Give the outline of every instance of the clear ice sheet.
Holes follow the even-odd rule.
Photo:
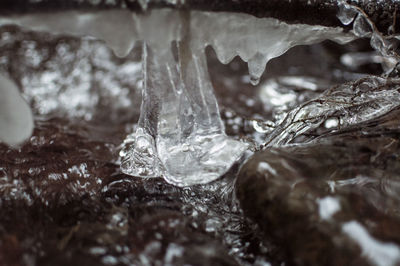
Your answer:
[[[388,62],[385,70],[386,74],[390,74],[393,70],[398,62],[400,61],[400,57],[395,50],[399,43],[398,36],[391,35],[386,36],[379,31],[376,27],[374,23],[370,20],[368,16],[363,10],[356,6],[350,4],[345,1],[341,0],[339,7],[339,12],[337,15],[338,19],[345,25],[349,25],[353,22],[353,31],[354,35],[361,38],[366,37],[370,39],[370,45],[385,58]],[[389,27],[388,31],[390,34],[391,30]]]

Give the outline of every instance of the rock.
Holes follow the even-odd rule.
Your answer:
[[[293,265],[398,265],[400,261],[399,195],[400,167],[398,160],[400,145],[398,138],[392,136],[397,130],[385,134],[382,126],[376,126],[371,128],[365,127],[365,131],[356,130],[330,137],[313,144],[291,146],[279,148],[273,148],[259,152],[249,159],[240,171],[236,186],[237,195],[244,212],[260,226],[266,239],[273,239],[283,251],[287,260]],[[381,121],[384,126],[385,117]]]
[[[146,179],[124,175],[119,171],[119,165],[114,162],[116,148],[114,142],[119,143],[123,134],[118,127],[110,131],[105,131],[85,125],[72,123],[66,119],[37,120],[36,128],[30,140],[19,149],[12,149],[4,144],[0,145],[0,265],[9,265],[192,265],[238,265],[239,260],[243,264],[256,259],[256,257],[265,258],[265,252],[257,249],[260,244],[256,230],[246,223],[231,200],[233,172],[230,178],[215,184],[190,188],[179,188],[167,183],[160,178]]]

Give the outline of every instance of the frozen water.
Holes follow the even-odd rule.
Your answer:
[[[1,74],[0,75],[0,141],[3,141],[10,145],[15,145],[19,144],[28,138],[29,138],[32,133],[33,127],[33,117],[30,108],[21,96],[20,97],[19,91],[15,83],[11,79]]]
[[[343,42],[353,38],[343,34],[341,30],[301,25],[288,25],[273,19],[258,19],[247,15],[226,13],[217,15],[212,13],[202,12],[180,13],[178,17],[176,11],[168,10],[160,10],[144,16],[135,15],[136,32],[145,40],[143,56],[144,70],[144,85],[142,113],[139,123],[139,131],[130,137],[134,139],[136,135],[145,134],[154,138],[156,148],[148,148],[158,153],[159,160],[154,161],[146,156],[145,161],[150,162],[143,164],[141,159],[134,161],[124,149],[122,156],[122,170],[133,175],[136,171],[156,174],[162,168],[164,177],[168,182],[181,186],[210,182],[225,173],[246,149],[246,145],[226,137],[208,73],[204,49],[208,44],[215,48],[218,57],[223,63],[227,63],[234,57],[238,55],[248,63],[252,83],[257,84],[269,59],[281,55],[293,45],[313,43],[328,38]],[[154,170],[143,170],[144,165],[155,166]],[[138,154],[138,147],[132,145],[132,154]],[[173,50],[177,50],[177,56],[173,55]],[[171,49],[171,44],[176,45],[175,49]]]
[[[246,14],[179,11],[166,9],[159,9],[140,14],[131,14],[126,11],[107,11],[95,13],[38,14],[34,16],[7,17],[0,20],[0,24],[16,24],[33,30],[84,36],[88,35],[104,40],[120,57],[128,54],[137,41],[143,41],[143,86],[141,114],[137,131],[126,139],[121,154],[121,169],[128,174],[149,177],[162,175],[168,182],[181,186],[210,182],[225,173],[247,148],[246,144],[227,137],[220,117],[219,110],[207,69],[207,63],[204,50],[207,45],[212,46],[221,62],[227,63],[238,55],[248,64],[251,83],[257,84],[269,60],[284,53],[293,46],[316,43],[328,39],[343,43],[354,39],[353,35],[343,33],[343,29],[298,24],[290,25],[272,18],[257,18]],[[145,10],[147,1],[142,1],[141,5]]]
[[[398,62],[400,61],[400,56],[392,49],[398,46],[398,39],[386,37],[380,33],[374,24],[365,13],[364,11],[357,7],[347,3],[341,0],[339,12],[337,16],[341,22],[345,25],[350,25],[353,21],[353,31],[356,36],[361,37],[366,37],[370,38],[370,43],[373,48],[386,58],[386,60]],[[386,69],[385,73],[390,73],[394,68],[395,64],[391,64],[393,67],[388,70]]]
[[[0,25],[15,24],[34,31],[49,32],[59,34],[64,34],[78,36],[91,36],[103,40],[112,48],[116,55],[123,57],[127,55],[132,49],[134,44],[137,39],[135,34],[132,29],[132,16],[130,12],[126,11],[101,11],[103,12],[89,13],[67,12],[38,14],[12,17],[4,17],[0,18]]]
[[[130,135],[125,139],[123,144],[123,148],[120,152],[120,155],[123,159],[121,163],[121,167],[127,174],[135,176],[148,177],[157,177],[162,175],[162,167],[157,155],[157,150],[156,150],[153,136],[145,132],[143,128],[138,128],[135,133]]]
[[[176,39],[176,31],[165,31],[161,25],[155,25],[158,21],[151,18],[149,20],[143,19],[139,25],[140,29],[146,24],[151,30],[142,31],[145,41],[143,48],[143,67],[144,81],[143,98],[139,128],[130,138],[136,139],[130,150],[122,153],[122,170],[129,174],[152,177],[162,174],[167,181],[176,185],[183,186],[211,182],[227,171],[230,167],[241,155],[246,148],[245,144],[228,138],[225,134],[218,107],[208,73],[204,49],[192,50],[187,41],[175,42],[178,53],[176,60],[171,45],[172,40]],[[171,11],[163,14],[170,20],[176,18]],[[143,150],[151,152],[142,157]],[[146,156],[156,152],[159,156]],[[136,157],[131,156],[138,153]]]
[[[305,103],[289,112],[281,124],[268,136],[267,143],[268,146],[280,146],[288,144],[292,142],[301,135],[316,129],[326,122],[333,118],[337,119],[337,128],[343,129],[347,127],[371,120],[387,113],[400,106],[399,99],[400,95],[399,90],[399,79],[387,80],[383,78],[370,76],[372,77],[365,78],[329,89],[319,97]],[[331,131],[336,128],[330,128]]]
[[[357,11],[355,9],[351,8],[349,8],[348,4],[343,1],[341,1],[341,2],[339,5],[339,10],[338,17],[341,22],[345,25],[347,25],[351,24],[354,20],[355,16],[357,15]]]
[[[174,264],[174,258],[188,256],[188,251],[196,249],[199,245],[192,246],[190,242],[194,239],[199,240],[198,232],[204,232],[216,239],[229,249],[229,254],[234,256],[241,265],[268,265],[269,256],[274,256],[274,249],[263,247],[256,242],[249,240],[249,235],[254,234],[261,238],[268,241],[269,237],[265,237],[258,233],[256,228],[246,228],[241,224],[247,218],[235,212],[240,208],[235,205],[231,206],[233,196],[230,192],[235,185],[229,183],[229,189],[222,183],[235,178],[236,167],[222,179],[208,185],[198,186],[181,189],[170,186],[157,179],[143,181],[139,178],[130,178],[125,175],[120,174],[115,164],[111,163],[113,150],[115,146],[110,143],[97,142],[97,138],[104,138],[104,135],[96,136],[100,133],[98,128],[90,128],[90,123],[84,123],[84,127],[75,128],[75,123],[80,119],[73,119],[68,125],[58,120],[48,122],[45,127],[39,120],[35,134],[21,152],[9,150],[3,146],[3,164],[0,168],[0,177],[2,184],[2,205],[7,206],[4,202],[15,199],[19,201],[35,203],[34,208],[25,209],[29,212],[37,209],[37,203],[42,202],[52,207],[44,212],[52,221],[43,227],[29,226],[25,228],[35,228],[32,232],[22,234],[24,239],[35,239],[38,249],[32,255],[28,254],[33,258],[43,258],[42,252],[47,256],[60,258],[59,253],[53,254],[46,245],[46,243],[54,243],[53,238],[57,240],[68,233],[75,221],[70,224],[70,219],[76,219],[77,227],[72,227],[73,238],[68,245],[64,237],[61,245],[56,246],[62,248],[62,254],[72,254],[72,259],[77,258],[75,247],[80,247],[78,253],[86,257],[95,256],[101,259],[104,264],[159,264]],[[175,86],[177,84],[185,84],[186,79],[182,76],[183,69],[189,69],[183,65],[191,65],[194,56],[205,58],[200,48],[198,52],[188,45],[187,38],[183,32],[188,29],[179,28],[172,34],[169,41],[178,36],[178,42],[171,45],[162,42],[165,37],[160,38],[159,44],[152,42],[150,33],[146,40],[147,45],[143,48],[145,75],[148,87],[144,87],[143,93],[150,95],[143,106],[143,115],[136,133],[129,136],[125,142],[122,157],[126,158],[122,163],[122,168],[127,169],[131,175],[152,176],[166,175],[174,183],[180,182],[176,179],[177,171],[186,171],[187,164],[183,163],[177,169],[175,164],[172,165],[173,169],[167,171],[165,158],[170,155],[165,147],[171,142],[170,147],[178,150],[177,157],[191,149],[189,145],[180,146],[181,141],[190,143],[194,147],[197,140],[202,141],[197,133],[196,139],[190,139],[190,133],[195,124],[189,119],[184,123],[187,112],[181,116],[182,124],[188,125],[188,137],[181,140],[175,135],[181,133],[176,118],[180,112],[176,108],[176,101],[179,95],[186,95],[182,99],[178,98],[180,104],[191,107],[191,103],[187,104],[186,90],[186,86]],[[233,111],[223,109],[222,115],[230,119],[225,120],[228,133],[237,137],[246,132],[241,128],[236,131],[230,131],[230,127],[245,124],[247,119],[253,119],[254,129],[262,133],[269,133],[278,123],[268,122],[269,114],[262,113],[262,105],[250,108],[249,112],[254,114],[258,111],[262,114],[250,118],[242,113],[236,114],[237,110],[235,104],[239,105],[242,96],[244,100],[248,100],[261,98],[264,102],[264,108],[271,108],[271,112],[281,106],[288,107],[281,113],[285,113],[308,100],[318,94],[326,87],[330,87],[333,81],[328,81],[326,86],[321,82],[320,77],[301,72],[292,72],[288,70],[289,73],[281,73],[279,77],[272,76],[268,81],[259,85],[260,94],[251,99],[249,95],[243,95],[244,87],[242,83],[236,82],[239,78],[238,72],[226,79],[235,85],[239,90],[231,90],[228,86],[220,85],[223,71],[215,71],[213,82],[218,85],[217,90],[218,96],[231,94],[236,101],[232,101],[223,108],[228,108],[232,107]],[[353,212],[357,212],[361,202],[353,192],[349,200],[358,203],[353,206],[346,203],[348,198],[345,194],[334,195],[339,192],[339,187],[344,181],[330,181],[332,191],[326,195],[327,187],[321,187],[322,194],[318,193],[310,196],[305,201],[300,198],[300,202],[312,203],[307,205],[312,209],[312,214],[308,215],[314,225],[320,219],[323,230],[328,231],[328,241],[341,239],[338,231],[330,231],[330,225],[340,231],[340,217],[351,218]],[[389,208],[393,208],[393,216],[396,215],[396,193],[396,182],[389,179],[391,174],[379,170],[380,175],[376,182],[368,182],[361,193],[366,195],[367,201],[373,202],[378,198],[382,200],[383,209],[380,202],[376,203],[377,209],[390,213],[392,212]],[[397,245],[398,241],[393,235],[393,240],[386,240],[392,237],[390,227],[396,228],[396,220],[391,227],[389,218],[389,231],[383,237],[375,225],[383,223],[387,224],[387,218],[381,219],[382,215],[374,215],[371,223],[363,224],[366,230],[384,246],[380,249],[373,245],[373,250],[378,250],[378,256],[374,253],[378,261],[385,262],[391,248],[385,244],[392,242]],[[383,141],[378,150],[371,150],[373,160],[369,161],[369,157],[364,157],[365,152],[363,147],[361,161],[365,161],[368,169],[375,173],[378,164],[375,160],[382,160],[389,167],[394,164],[390,161],[397,150],[398,146],[395,140],[388,137],[388,141]],[[360,82],[346,85],[350,96],[343,97],[349,99],[356,97],[355,103],[360,103],[358,96],[366,97],[371,92],[388,91],[384,82],[374,83],[372,77],[369,81],[373,86]],[[9,215],[2,215],[3,224],[6,228],[7,233],[18,235],[21,227],[19,221],[23,221],[22,224],[32,224],[32,219],[25,217],[17,211],[15,215],[16,226],[6,217]],[[340,127],[348,132],[342,118],[358,117],[355,115],[341,116],[341,109],[336,113],[332,112],[321,126],[334,131]],[[289,190],[295,193],[283,193],[283,199],[294,199],[294,211],[298,213],[301,208],[298,204],[298,195],[305,195],[303,190],[295,190],[299,187],[304,188],[309,191],[307,183],[302,183],[298,186],[291,186]],[[125,127],[126,123],[119,124],[120,129],[116,130],[108,121],[102,120],[101,125],[113,131],[118,131],[121,134],[107,133],[109,135],[117,135],[112,142],[116,144],[122,142],[121,135],[126,135]],[[162,224],[169,224],[169,217],[175,218],[162,211],[163,208],[181,215],[183,221],[189,220],[189,231],[185,231],[185,226],[176,222],[176,218],[171,220],[174,225],[163,226]],[[317,57],[325,59],[317,66],[329,75],[336,75],[332,68],[324,68],[325,65],[340,65],[330,63],[329,57],[324,57],[320,49]],[[343,105],[344,112],[348,111],[356,115],[359,109],[362,114],[367,107],[374,111],[372,99],[366,106],[356,105],[352,107]],[[210,240],[201,246],[204,251],[203,256],[195,256],[204,259],[209,253],[221,254],[219,250],[214,248]],[[350,146],[343,149],[343,154],[332,151],[332,158],[342,158],[349,154],[357,162],[357,156],[352,156],[354,149]],[[254,169],[272,172],[278,168],[261,162],[258,169],[253,167],[248,169],[248,174],[253,175]],[[49,230],[57,233],[46,235],[47,230],[61,217],[62,226],[60,235],[58,230]],[[18,74],[13,76],[18,83],[24,77],[22,86],[30,83],[30,79],[25,77],[32,74],[26,70],[24,74]],[[339,101],[344,94],[342,87],[334,89],[332,94],[336,93],[336,97],[326,97],[334,104],[335,100]],[[368,125],[375,123],[379,125],[389,123],[397,129],[396,120],[382,119],[374,119]],[[321,159],[327,156],[313,156],[317,158],[304,164],[311,167],[321,167]],[[283,226],[288,219],[290,212],[282,217],[282,222],[278,221],[278,228],[272,228],[269,224],[267,230],[274,232]],[[13,60],[15,65],[22,66],[26,63],[30,64],[35,61],[28,57],[26,62],[20,59],[9,56]],[[111,99],[103,112],[111,114],[114,106],[118,105],[118,101]],[[371,129],[355,122],[349,130],[362,129],[362,134]],[[281,250],[287,247],[287,239],[297,240],[298,231],[283,240],[284,244],[278,248]],[[300,164],[300,169],[295,167],[292,176],[296,179],[303,171],[303,164]],[[284,68],[297,67],[291,59],[289,66],[282,63],[283,58],[275,61]],[[91,205],[86,195],[93,197],[100,197],[101,201]],[[261,258],[254,254],[259,248],[269,255]],[[354,252],[350,251],[349,256],[358,258],[360,250],[364,246],[360,244],[360,249]],[[300,56],[299,47],[290,51],[297,60]],[[76,53],[78,58],[85,58],[87,53],[78,53],[76,49],[69,53],[73,55]],[[349,165],[358,173],[361,167],[354,167],[352,162],[341,167],[333,169],[342,169]],[[98,58],[101,53],[89,45],[87,50],[92,50],[94,56]],[[291,154],[296,161],[304,157],[304,153],[296,154]],[[67,209],[63,209],[64,204],[70,205],[69,202],[76,202],[76,206]],[[315,254],[328,254],[319,248],[323,245],[318,245]],[[113,64],[108,67],[121,74],[122,71]],[[315,151],[326,151],[324,148],[306,150],[315,155]],[[168,72],[168,77],[150,76],[160,73]],[[199,144],[201,149],[208,150],[207,142]],[[58,76],[63,77],[69,77],[68,73],[59,71]],[[293,227],[293,223],[289,223],[283,231],[289,231]],[[158,81],[160,81],[161,90],[154,90],[157,88],[149,86],[153,84],[159,85]],[[221,134],[211,132],[210,135],[218,140]],[[65,64],[83,74],[80,68],[74,68],[75,64]],[[72,79],[66,78],[65,83],[68,89],[73,86],[68,82]],[[74,102],[70,102],[68,106],[69,110],[75,110]],[[354,71],[358,71],[356,59],[348,65],[355,65]],[[135,226],[143,217],[144,227]],[[49,36],[45,34],[34,35],[37,40],[42,40],[41,36]],[[365,146],[372,147],[367,142],[375,142],[373,138],[365,141]],[[397,84],[397,80],[389,79],[387,84],[390,88],[393,81]],[[269,213],[271,208],[264,209],[260,207],[260,212]],[[329,106],[325,103],[321,103],[322,107],[321,113]],[[394,136],[395,132],[386,131],[382,134]],[[219,144],[211,143],[211,148],[219,149]],[[152,27],[156,35],[165,34],[157,32],[158,27]],[[333,180],[341,177],[336,174],[328,179]],[[273,217],[278,217],[280,210],[275,210]],[[202,172],[203,168],[199,170],[193,167],[192,172]],[[8,209],[14,210],[19,208],[4,207],[6,214]],[[312,60],[308,57],[307,64],[312,66]],[[129,103],[132,109],[140,105]],[[65,226],[64,217],[68,217],[68,225]],[[101,230],[101,220],[105,226],[105,230]],[[115,58],[98,61],[105,63]],[[93,62],[88,62],[94,68],[98,67]],[[350,185],[346,190],[356,191]],[[106,198],[99,194],[100,189],[105,194]],[[126,242],[126,238],[120,238],[126,235],[131,241]],[[343,164],[333,160],[335,166]],[[378,110],[385,112],[384,108],[378,106]],[[179,157],[174,163],[184,161]],[[117,87],[124,87],[122,83],[118,82]],[[134,64],[134,70],[142,64]],[[304,229],[310,223],[308,217]],[[154,48],[156,44],[165,49]],[[104,79],[104,74],[100,73],[99,78]],[[162,257],[156,259],[157,251]],[[24,67],[18,67],[19,71],[23,72]],[[346,137],[340,136],[334,140],[339,140]],[[8,29],[14,30],[16,27],[4,27]],[[108,204],[114,210],[108,211]],[[250,138],[255,139],[254,135],[248,134]],[[158,154],[165,153],[164,159]],[[210,171],[217,174],[219,169]],[[144,24],[144,20],[139,19],[139,23]],[[383,97],[378,97],[380,105]],[[239,260],[245,257],[246,263]],[[223,65],[216,64],[220,70]],[[174,87],[169,85],[173,79]],[[302,247],[307,241],[300,242]],[[85,222],[88,216],[91,222]],[[247,200],[252,205],[255,201]],[[372,249],[365,249],[368,254]],[[212,60],[208,66],[213,67]],[[81,92],[79,86],[76,94]],[[278,157],[279,163],[284,159]],[[9,164],[13,161],[19,162],[15,164]],[[278,176],[277,181],[284,180]],[[94,240],[87,244],[89,238]],[[91,109],[87,109],[87,113],[91,113]],[[15,231],[7,229],[15,227]],[[339,249],[343,250],[343,245],[340,245]],[[167,100],[164,107],[163,99]],[[185,54],[191,56],[185,59]],[[44,86],[43,91],[49,91]],[[377,133],[379,140],[381,132]],[[383,196],[378,196],[382,190]],[[356,217],[362,217],[365,212]],[[38,224],[44,224],[40,219]],[[160,227],[155,228],[160,221]],[[350,245],[356,246],[356,241]],[[339,130],[336,134],[344,133]],[[281,150],[288,152],[285,147]],[[24,33],[25,37],[31,33]],[[133,72],[130,68],[126,72]],[[89,71],[88,76],[94,74]],[[75,84],[82,84],[79,80]],[[48,84],[55,84],[51,80]],[[170,91],[163,91],[164,87]],[[337,211],[339,215],[332,215]],[[182,243],[181,239],[188,239]],[[15,53],[26,54],[20,51]],[[39,68],[44,69],[41,63]],[[388,155],[382,156],[386,151]],[[274,263],[270,262],[274,265],[283,263]],[[74,91],[69,95],[74,96]],[[347,239],[344,243],[351,242]],[[45,43],[51,47],[51,43]],[[375,62],[375,58],[369,59]],[[99,108],[97,104],[93,108]],[[398,114],[398,110],[392,116]],[[328,146],[328,154],[331,152]],[[108,151],[106,156],[104,149]],[[390,194],[392,198],[386,198]],[[320,263],[307,263],[311,264],[322,264]],[[2,53],[0,59],[4,58]],[[273,67],[268,68],[275,71]],[[166,134],[164,138],[161,133]],[[217,159],[223,157],[218,155]],[[241,61],[235,58],[236,62]],[[174,173],[169,177],[170,172]],[[175,17],[175,21],[180,19]],[[307,49],[311,47],[301,47]],[[58,65],[56,61],[52,63]],[[316,109],[321,107],[316,105]],[[201,112],[198,117],[202,117]],[[218,120],[213,118],[213,122]],[[372,176],[367,178],[372,180]],[[366,211],[370,214],[374,212]],[[184,52],[190,50],[190,53]],[[58,204],[53,202],[62,202]],[[223,254],[218,256],[227,256]],[[211,155],[209,158],[214,159]],[[32,234],[37,237],[33,238]],[[154,233],[154,237],[150,235]]]
[[[215,50],[219,60],[223,63],[229,63],[235,56],[239,56],[242,60],[248,63],[252,83],[257,84],[265,69],[266,65],[270,60],[283,54],[292,47],[299,45],[306,45],[316,43],[328,39],[341,43],[345,43],[354,39],[353,34],[344,34],[342,28],[337,28],[317,26],[313,26],[301,24],[288,24],[273,18],[257,18],[246,14],[226,13],[194,12],[191,20],[192,32],[196,32],[195,38],[195,42],[204,46],[210,44]]]
[[[236,56],[240,56],[244,61],[249,63],[249,70],[255,84],[263,72],[266,65],[270,59],[280,56],[293,46],[310,44],[329,39],[341,43],[345,43],[354,39],[354,34],[345,34],[341,28],[325,27],[317,25],[313,26],[301,24],[290,24],[271,18],[257,18],[247,14],[223,12],[216,13],[212,12],[188,11],[189,18],[182,22],[180,11],[165,9],[147,11],[149,12],[142,14],[132,14],[127,11],[105,11],[94,13],[85,13],[69,12],[50,14],[41,14],[13,17],[4,17],[0,19],[0,25],[11,24],[16,24],[33,30],[93,37],[104,40],[119,56],[124,56],[129,53],[136,41],[145,39],[150,36],[156,37],[149,44],[156,51],[160,48],[159,44],[182,39],[182,26],[190,27],[191,37],[191,45],[201,49],[210,44],[215,50],[219,59],[223,63],[228,63]],[[342,12],[357,12],[345,5]],[[142,6],[146,6],[147,1],[143,1]],[[162,39],[163,35],[168,39]],[[154,32],[158,34],[158,39]],[[163,47],[164,50],[168,45]]]

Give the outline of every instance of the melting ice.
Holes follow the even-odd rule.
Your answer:
[[[247,148],[245,143],[227,137],[220,116],[218,106],[208,72],[204,49],[209,45],[213,47],[221,63],[228,63],[236,56],[240,56],[248,65],[252,83],[257,84],[269,60],[282,54],[295,45],[310,44],[329,39],[342,43],[352,40],[354,36],[343,33],[341,28],[331,28],[298,24],[290,25],[271,18],[256,18],[246,14],[179,11],[166,9],[159,9],[143,14],[132,14],[127,11],[113,11],[99,12],[94,14],[70,12],[59,14],[40,14],[32,16],[7,17],[0,20],[0,24],[15,24],[34,30],[83,36],[87,35],[102,39],[120,56],[128,54],[137,41],[143,41],[143,96],[139,126],[135,133],[128,136],[121,152],[121,168],[125,173],[144,177],[163,176],[168,182],[181,186],[210,182],[225,173]]]

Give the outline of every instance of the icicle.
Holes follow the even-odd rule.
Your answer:
[[[155,142],[147,141],[144,150],[158,153],[155,158],[135,156],[131,154],[140,154],[142,147],[138,146],[136,141],[121,153],[122,161],[121,167],[125,173],[137,175],[137,167],[142,177],[144,173],[156,174],[161,172],[167,181],[176,185],[183,186],[209,182],[217,178],[227,171],[230,167],[241,155],[248,145],[231,139],[225,135],[223,124],[220,118],[218,106],[208,74],[204,49],[194,50],[190,47],[190,36],[186,36],[184,41],[176,43],[179,53],[177,62],[174,56],[170,45],[172,40],[167,36],[160,37],[160,33],[147,31],[143,52],[144,86],[142,110],[138,130],[130,139],[136,139],[143,136],[153,138]],[[145,21],[137,27],[148,26]],[[151,169],[142,169],[147,166]],[[184,30],[189,31],[190,27]]]
[[[267,62],[269,61],[266,55],[259,53],[257,53],[254,57],[250,59],[248,63],[250,78],[251,83],[255,86],[259,83],[261,76],[264,72],[266,65]]]
[[[345,43],[354,39],[354,35],[350,34],[344,34],[342,28],[335,28],[297,24],[291,25],[272,18],[257,18],[249,15],[243,14],[230,13],[192,12],[192,22],[193,42],[200,43],[204,46],[211,45],[216,52],[218,59],[224,64],[228,63],[237,55],[241,57],[249,66],[249,73],[251,77],[251,81],[255,86],[263,73],[269,60],[283,54],[292,47],[298,45],[305,45],[319,42],[328,39],[341,43]]]

